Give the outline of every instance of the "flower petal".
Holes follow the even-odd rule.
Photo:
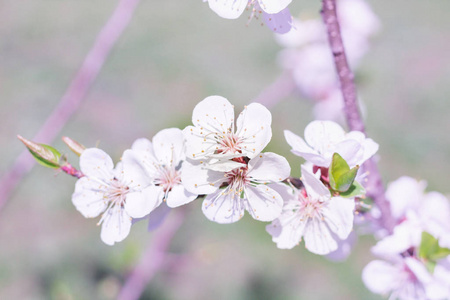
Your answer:
[[[183,165],[183,169],[181,175],[181,180],[184,187],[190,192],[197,195],[204,194],[210,194],[216,191],[220,186],[226,179],[223,172],[219,172],[210,170],[203,167],[201,163],[184,161]]]
[[[386,294],[396,288],[396,282],[398,285],[401,274],[400,270],[387,262],[379,260],[374,260],[369,263],[363,270],[362,275],[362,279],[364,283],[369,290],[374,293],[382,294]]]
[[[87,177],[82,177],[76,182],[75,191],[72,196],[72,201],[77,210],[86,218],[92,218],[97,216],[107,208],[107,203],[104,198],[104,194],[106,186],[101,184],[97,181],[92,180]]]
[[[293,0],[258,0],[259,5],[266,13],[270,14],[274,14],[278,13],[287,7],[292,1]]]
[[[320,198],[324,198],[324,200],[330,198],[331,196],[330,192],[326,186],[309,171],[305,165],[301,165],[301,173],[302,177],[301,178],[307,192],[308,196],[313,198],[315,199]]]
[[[151,142],[147,139],[145,138],[142,138],[135,140],[132,145],[131,149],[136,151],[140,151],[149,152],[153,154],[153,146]]]
[[[282,210],[283,204],[283,200],[279,194],[274,190],[264,185],[258,185],[254,187],[250,186],[246,187],[244,192],[248,202],[246,208],[253,218],[260,221],[272,221],[280,216]]]
[[[163,191],[162,187],[158,186],[149,186],[141,191],[133,192],[127,194],[126,198],[126,202],[124,207],[126,211],[131,217],[136,218],[141,218],[147,215],[157,207],[161,204],[163,197]]]
[[[114,165],[112,160],[110,156],[102,150],[97,148],[90,148],[85,150],[84,150],[80,157],[80,168],[83,174],[89,177],[93,177],[97,178],[101,180],[108,181],[114,177],[113,172]]]
[[[342,240],[347,238],[351,232],[353,228],[353,224],[355,203],[353,198],[332,197],[329,201],[327,206],[322,209],[324,220],[332,231]]]
[[[319,166],[328,167],[329,165],[329,160],[326,159],[315,150],[308,146],[303,139],[295,134],[288,130],[285,130],[284,133],[287,143],[292,147],[291,152],[296,155],[302,157],[315,165]]]
[[[206,98],[202,101],[196,105],[193,111],[192,121],[195,126],[210,132],[217,133],[226,133],[232,125],[234,121],[234,111],[233,107],[229,101],[223,97],[219,96],[211,96]]]
[[[104,219],[102,225],[101,234],[101,238],[104,243],[112,246],[115,242],[119,242],[125,239],[129,234],[132,222],[130,217],[123,208],[113,207],[105,213]]]
[[[320,255],[328,254],[333,251],[337,249],[337,243],[326,224],[317,218],[313,218],[307,223],[304,234],[305,246],[310,252]]]
[[[209,7],[217,14],[221,17],[223,18],[230,19],[235,19],[239,17],[243,12],[247,6],[248,2],[248,0],[208,0]]]
[[[272,118],[270,111],[264,106],[258,103],[251,103],[250,105],[246,106],[237,119],[236,128],[236,135],[243,139],[241,144],[242,154],[251,158],[256,157],[268,144],[272,136],[271,124]]]
[[[197,198],[198,194],[195,194],[190,192],[186,190],[184,186],[180,184],[173,187],[172,188],[170,192],[169,191],[168,196],[166,200],[167,206],[172,208],[180,206],[191,202]]]
[[[212,134],[204,129],[201,129],[201,127],[187,126],[183,131],[184,136],[186,140],[186,149],[185,153],[188,158],[196,160],[203,159],[207,159],[214,154],[218,146],[217,142],[214,138],[214,134]]]
[[[329,146],[337,143],[344,139],[345,133],[341,126],[334,122],[330,121],[314,121],[309,123],[305,129],[305,139],[306,143],[310,145],[314,149],[323,155],[329,153]]]
[[[205,199],[202,204],[202,210],[206,217],[210,220],[218,223],[223,224],[233,223],[241,219],[244,213],[244,206],[241,198],[233,193],[225,192],[222,188],[209,195]]]
[[[290,176],[291,169],[289,164],[285,158],[275,153],[268,152],[266,153],[262,153],[258,156],[250,160],[248,164],[249,169],[248,176],[250,176],[252,181],[260,183],[267,182],[279,182],[285,179]]]
[[[153,180],[146,167],[147,157],[150,155],[149,152],[139,151],[129,149],[124,152],[122,156],[122,166],[123,170],[122,174],[124,182],[129,185],[130,188],[138,190],[142,190],[151,184]]]
[[[275,220],[270,224],[266,226],[266,231],[272,236],[272,240],[276,243],[279,249],[291,249],[300,243],[304,232],[306,222],[298,220],[292,220],[291,222],[284,224],[283,220],[291,219],[296,217],[292,211],[289,211],[282,214],[279,218]]]
[[[292,28],[293,24],[293,19],[291,14],[290,13],[288,8],[286,8],[277,13],[271,14],[267,13],[263,13],[264,21],[267,27],[276,33],[280,34],[284,34],[289,32]]]
[[[177,166],[179,162],[185,159],[184,148],[184,137],[183,133],[180,129],[176,128],[168,128],[160,131],[153,137],[152,142],[155,155],[159,162],[160,163],[168,166],[171,165]]]

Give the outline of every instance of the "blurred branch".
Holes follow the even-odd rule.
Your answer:
[[[58,104],[33,139],[42,143],[51,144],[72,115],[76,112],[87,92],[98,75],[111,50],[129,23],[140,0],[120,0],[120,1],[113,13],[98,35],[93,46],[87,55],[81,67]],[[0,180],[0,209],[3,207],[9,197],[24,175],[28,173],[34,165],[34,160],[27,150],[23,150],[11,167]]]
[[[357,95],[356,86],[354,82],[354,75],[349,65],[347,60],[336,9],[336,0],[322,0],[322,9],[321,14],[327,30],[328,38],[339,80],[344,101],[344,110],[348,125],[350,130],[360,131],[365,133],[364,123],[359,112],[357,101]],[[372,198],[380,210],[382,214],[379,222],[384,228],[391,232],[396,223],[391,214],[390,205],[385,196],[385,191],[381,176],[374,158],[365,163],[365,169],[368,173],[367,196]]]
[[[254,101],[262,104],[268,108],[274,107],[276,104],[293,93],[295,89],[295,83],[291,73],[286,71],[279,76],[272,84],[262,91]]]
[[[121,290],[117,299],[120,300],[134,300],[139,298],[145,289],[146,285],[150,282],[155,275],[164,265],[168,249],[171,241],[178,230],[184,221],[186,209],[182,208],[183,209],[173,209],[172,213],[159,229],[154,232],[154,236],[147,248],[143,254],[140,261],[132,272],[131,272]]]

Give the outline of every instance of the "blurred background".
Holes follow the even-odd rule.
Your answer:
[[[217,94],[228,98],[239,110],[254,99],[282,73],[275,60],[280,47],[274,40],[272,32],[254,20],[246,28],[247,14],[234,21],[221,19],[199,0],[184,1],[142,0],[129,26],[121,37],[81,106],[59,135],[68,135],[89,147],[97,145],[116,159],[139,137],[151,137],[161,129],[169,127],[183,128],[189,124],[193,107],[206,96]],[[449,194],[450,142],[450,24],[448,0],[422,1],[367,1],[381,20],[382,29],[372,42],[372,49],[363,60],[358,73],[358,89],[367,107],[367,132],[380,145],[380,167],[386,183],[403,175],[428,180],[428,189]],[[103,244],[99,238],[100,230],[94,219],[84,219],[70,201],[76,179],[37,166],[23,180],[0,212],[0,299],[114,299],[127,275],[136,264],[154,234],[147,232],[145,222],[137,223],[126,240],[112,247]],[[375,243],[372,237],[362,237],[347,261],[336,263],[310,253],[300,246],[290,250],[279,250],[265,231],[265,224],[245,216],[240,222],[226,226],[209,222],[203,215],[198,201],[192,203],[186,219],[170,246],[171,267],[161,270],[146,288],[143,299],[382,299],[365,289],[360,275],[363,268],[372,258],[369,248]],[[117,2],[108,0],[22,1],[1,0],[0,6],[0,175],[7,171],[24,147],[16,138],[17,133],[31,139],[59,101]],[[286,156],[292,165],[293,175],[298,175],[301,160],[290,153],[281,131],[288,128],[301,136],[305,127],[312,119],[312,103],[294,94],[273,106],[273,139],[266,150]],[[294,16],[318,17],[320,0],[295,0],[290,9]],[[58,149],[69,152],[59,139],[52,144]],[[69,160],[77,165],[77,157],[69,153]]]

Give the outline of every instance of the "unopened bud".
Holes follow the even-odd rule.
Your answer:
[[[76,154],[77,154],[79,157],[82,153],[86,148],[85,146],[74,140],[68,137],[64,136],[65,137],[62,137],[63,142]]]
[[[28,140],[19,135],[18,134],[18,139],[23,142],[33,156],[37,161],[40,164],[46,167],[53,168],[60,168],[59,162],[61,155],[56,149],[48,145],[43,144],[39,144]]]

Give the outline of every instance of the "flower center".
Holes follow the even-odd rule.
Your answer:
[[[120,182],[117,178],[114,178],[109,184],[105,193],[104,196],[112,206],[119,205],[120,205],[122,208],[125,203],[126,195],[129,191],[129,187]]]
[[[158,185],[162,187],[165,193],[169,192],[173,187],[181,183],[181,177],[180,172],[175,169],[175,167],[171,166],[160,166],[159,169],[159,173],[157,178],[155,181],[155,185]]]
[[[226,177],[228,181],[228,185],[229,185],[227,189],[229,193],[235,193],[235,195],[239,195],[243,192],[244,188],[250,181],[247,175],[247,167],[241,167],[243,168],[235,169],[226,173],[225,172],[225,177]]]
[[[228,132],[228,133],[220,137],[219,141],[218,139],[219,147],[217,150],[217,153],[224,153],[222,154],[229,153],[242,153],[240,144],[242,143],[242,138],[241,138],[237,136],[233,133],[232,132]]]
[[[302,219],[306,218],[310,219],[317,218],[321,218],[322,220],[323,216],[322,213],[323,203],[321,202],[317,199],[312,199],[306,195],[305,197],[302,192],[299,196],[300,206],[299,210]]]

